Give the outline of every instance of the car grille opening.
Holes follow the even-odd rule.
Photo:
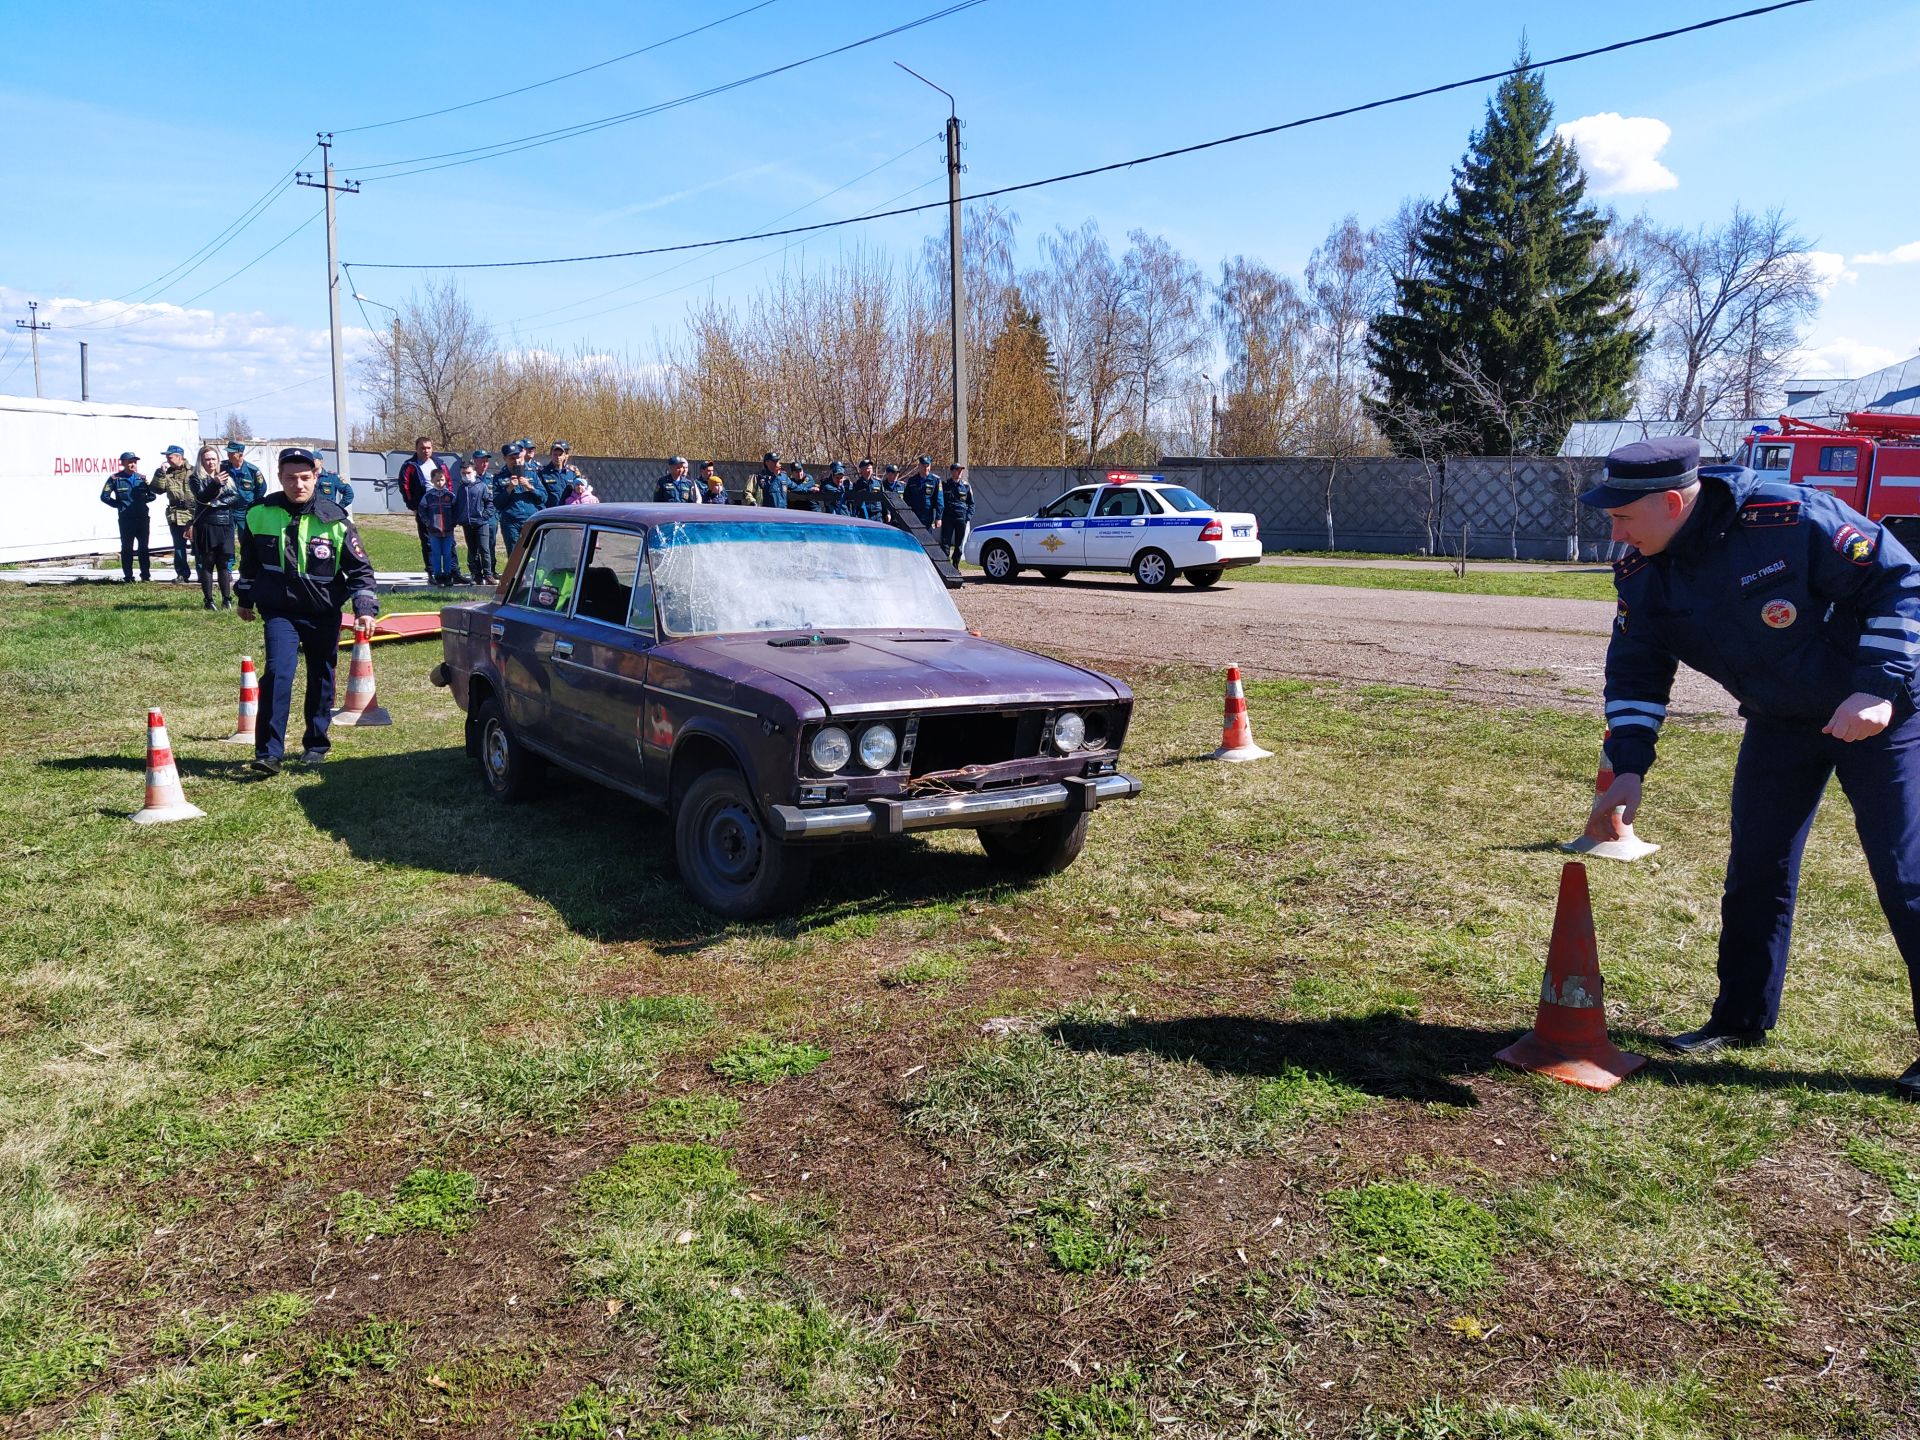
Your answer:
[[[1046,718],[1043,711],[1029,711],[920,716],[911,767],[912,777],[971,765],[991,765],[1038,755]]]

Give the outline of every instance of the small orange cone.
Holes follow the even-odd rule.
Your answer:
[[[1232,762],[1243,762],[1270,758],[1273,752],[1263,749],[1255,743],[1238,665],[1229,665],[1225,685],[1225,710],[1221,745],[1210,758]]]
[[[243,743],[251,746],[255,743],[259,695],[257,675],[251,657],[243,657],[241,661],[239,702],[235,732],[226,738],[226,743]]]
[[[332,724],[338,726],[386,726],[392,723],[390,713],[378,705],[370,642],[364,638],[356,638],[352,651],[349,676],[344,706],[334,715]]]
[[[1632,826],[1623,823],[1624,835],[1617,839],[1598,841],[1583,833],[1559,847],[1566,852],[1584,856],[1631,862],[1656,853],[1661,846],[1641,839],[1634,833]],[[1606,748],[1606,741],[1611,737],[1609,732],[1604,732],[1595,784],[1595,796],[1603,795],[1613,784],[1615,776]]]
[[[158,709],[149,711],[148,724],[149,735],[144,808],[130,818],[137,824],[163,823],[204,817],[204,811],[186,801],[175,763],[163,715]]]
[[[1544,980],[1534,1028],[1495,1057],[1506,1064],[1591,1090],[1606,1091],[1646,1063],[1645,1057],[1620,1051],[1608,1038],[1602,983],[1586,873],[1583,863],[1571,860],[1564,865]]]

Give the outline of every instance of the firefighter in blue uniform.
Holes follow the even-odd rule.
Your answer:
[[[933,458],[922,454],[917,460],[915,472],[905,482],[904,498],[924,526],[937,532],[941,511],[941,481],[931,473]]]
[[[123,583],[132,583],[136,548],[141,582],[150,581],[150,504],[157,494],[137,468],[139,457],[129,450],[119,456],[120,468],[108,477],[100,493],[101,502],[116,511],[120,543]]]
[[[670,458],[668,472],[657,479],[653,498],[656,503],[696,504],[702,501],[699,484],[689,476],[689,461],[684,457],[676,455]]]
[[[538,476],[528,469],[521,441],[513,440],[500,447],[504,469],[491,479],[501,537],[510,562],[524,524],[550,503],[546,489]]]
[[[941,547],[956,567],[960,566],[974,508],[974,497],[964,466],[956,461],[950,468],[950,475],[942,482],[940,493],[942,519],[939,534]]]
[[[580,478],[580,473],[570,464],[571,447],[568,441],[556,440],[551,444],[549,460],[539,467],[537,475],[546,492],[547,504],[556,506],[564,503],[570,486]],[[528,454],[532,453],[532,441],[523,439],[519,443]]]
[[[895,497],[904,498],[905,490],[905,483],[900,474],[900,466],[889,462],[884,468],[883,488],[886,493]]]
[[[316,494],[345,510],[351,510],[356,495],[352,486],[333,471],[322,470],[316,485]]]
[[[829,464],[827,474],[820,480],[818,508],[823,513],[843,516],[849,514],[848,503],[848,479],[845,465],[837,460]]]
[[[769,451],[763,458],[763,469],[753,478],[758,481],[760,496],[758,503],[770,508],[788,508],[789,478],[781,463],[778,453]]]
[[[258,609],[264,622],[265,657],[253,768],[267,776],[280,773],[296,662],[304,654],[307,670],[302,763],[319,764],[327,758],[342,605],[352,602],[356,636],[370,635],[378,609],[373,568],[346,510],[316,494],[320,462],[311,450],[291,446],[279,453],[280,492],[249,508],[240,532],[239,582],[235,587],[239,619],[250,622]]]
[[[245,458],[246,447],[243,441],[233,440],[226,444],[225,466],[238,497],[246,505],[255,504],[266,498],[268,488],[264,476],[257,466]]]
[[[872,520],[883,520],[885,516],[881,498],[883,491],[882,483],[874,468],[874,462],[869,458],[858,461],[857,472],[849,483],[847,495],[848,512],[855,517]]]
[[[1745,467],[1698,467],[1698,442],[1678,437],[1638,442],[1608,456],[1604,481],[1580,497],[1612,518],[1614,539],[1634,547],[1614,568],[1619,604],[1606,664],[1607,751],[1616,779],[1594,803],[1587,834],[1611,839],[1639,810],[1678,663],[1687,664],[1724,686],[1739,701],[1746,726],[1732,787],[1732,840],[1722,909],[1717,1000],[1705,1025],[1666,1042],[1678,1052],[1698,1054],[1763,1044],[1777,1020],[1802,853],[1821,794],[1835,772],[1850,803],[1881,905],[1909,973],[1920,1026],[1920,715],[1916,711],[1916,659],[1920,657],[1920,562],[1880,526],[1819,489],[1761,481]],[[1902,1097],[1920,1101],[1920,1062],[1896,1082]]]

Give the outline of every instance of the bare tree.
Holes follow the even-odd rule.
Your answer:
[[[240,412],[228,411],[221,434],[225,440],[244,440],[252,437],[251,422]]]
[[[374,331],[375,351],[362,366],[363,389],[398,409],[385,420],[388,447],[409,445],[414,434],[427,433],[441,447],[454,448],[482,439],[492,427],[494,388],[490,383],[498,351],[490,330],[453,283],[430,283],[424,292],[408,297],[391,331]]]
[[[1224,455],[1276,455],[1294,450],[1305,431],[1304,366],[1310,335],[1308,310],[1293,281],[1258,261],[1238,256],[1223,262],[1212,310],[1229,360],[1219,431],[1219,447]]]
[[[1366,416],[1365,403],[1369,374],[1364,357],[1367,327],[1381,308],[1388,290],[1374,256],[1378,238],[1350,215],[1331,229],[1325,242],[1310,255],[1306,271],[1306,298],[1310,309],[1311,341],[1307,450],[1328,458],[1323,487],[1323,506],[1328,550],[1335,548],[1335,495],[1346,464],[1352,456],[1379,448],[1379,437]]]
[[[1108,442],[1125,405],[1131,318],[1124,275],[1095,223],[1089,220],[1076,231],[1061,227],[1041,238],[1042,264],[1023,278],[1020,289],[1034,308],[1053,347],[1063,412],[1085,446],[1076,446],[1088,460]],[[1067,442],[1063,437],[1061,463],[1068,463]]]
[[[1130,383],[1138,407],[1138,435],[1151,442],[1153,431],[1152,418],[1176,390],[1206,341],[1201,303],[1206,284],[1199,269],[1163,238],[1138,229],[1129,232],[1130,247],[1120,265],[1131,318],[1128,340]]]
[[[1817,312],[1821,292],[1807,244],[1777,208],[1758,215],[1736,206],[1730,221],[1716,228],[1668,229],[1642,222],[1630,227],[1624,241],[1644,275],[1639,314],[1653,329],[1649,373],[1643,376],[1643,408],[1659,418],[1695,428],[1709,415],[1755,415],[1776,393],[1805,323]]]
[[[1509,558],[1519,559],[1517,537],[1520,508],[1519,472],[1516,459],[1524,437],[1533,432],[1541,411],[1537,383],[1523,392],[1516,389],[1511,382],[1504,384],[1490,376],[1475,357],[1445,353],[1440,358],[1462,392],[1491,418],[1505,436],[1504,468],[1509,496]],[[1570,541],[1569,559],[1577,559],[1577,527]]]

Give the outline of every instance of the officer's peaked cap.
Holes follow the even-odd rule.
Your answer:
[[[920,455],[917,460],[918,464],[931,466],[934,462],[933,457],[929,455]]]
[[[247,448],[244,442],[236,439],[228,441],[226,445],[226,450],[230,453],[241,453]]]
[[[763,454],[763,463],[780,462],[781,457],[779,453],[775,451],[769,451]]]
[[[469,459],[473,460],[490,459],[491,457],[490,452],[484,449],[476,449],[470,453]]]
[[[894,463],[888,463],[885,467],[885,473],[898,473],[900,467]]]
[[[319,458],[313,450],[302,447],[287,447],[280,450],[278,456],[278,464],[283,465],[290,463],[307,463],[319,468]]]
[[[845,466],[842,462],[834,461],[829,465],[829,473],[834,474],[845,474]]]
[[[1597,508],[1617,508],[1655,493],[1684,488],[1696,482],[1699,469],[1700,447],[1697,439],[1685,435],[1647,439],[1618,448],[1607,456],[1603,481],[1580,495],[1581,503]]]
[[[670,466],[674,466],[685,465],[689,463],[685,457],[677,455],[671,456],[668,462]]]

